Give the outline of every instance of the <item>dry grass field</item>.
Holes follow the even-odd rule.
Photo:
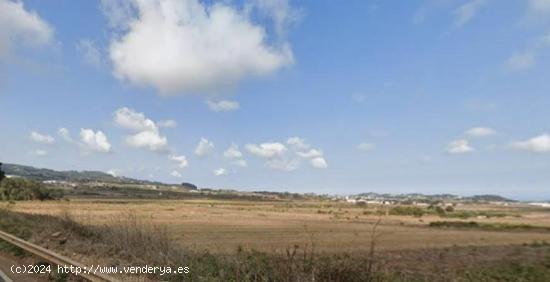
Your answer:
[[[381,217],[381,222],[377,230],[377,250],[382,251],[430,249],[456,246],[484,246],[529,244],[535,242],[550,242],[550,226],[550,209],[543,209],[524,206],[466,205],[458,206],[455,211],[482,211],[499,213],[500,217],[491,217],[479,216],[467,219],[451,218],[441,218],[437,215],[426,215],[419,217],[404,215],[385,215],[389,207],[381,206],[360,207],[344,203],[304,201],[273,202],[196,200],[105,200],[73,199],[69,201],[19,202],[9,208],[14,211],[33,214],[60,215],[68,213],[78,222],[88,225],[103,225],[116,224],[118,218],[127,214],[133,214],[148,224],[166,227],[171,239],[185,247],[196,250],[207,250],[213,253],[234,253],[238,248],[251,249],[267,252],[281,253],[296,245],[302,248],[312,248],[316,251],[328,253],[363,252],[369,249],[373,224]],[[492,229],[474,228],[442,228],[430,227],[430,221],[474,221],[481,224],[504,224]],[[516,225],[522,228],[503,228]]]

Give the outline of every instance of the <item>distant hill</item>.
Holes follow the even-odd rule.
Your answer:
[[[467,199],[471,201],[484,202],[513,202],[515,201],[498,195],[476,195],[474,196],[466,197],[463,199]]]
[[[117,177],[110,174],[98,171],[58,171],[49,169],[13,164],[3,163],[2,168],[6,175],[11,175],[39,181],[51,180],[77,182],[88,182],[93,181],[115,183],[149,184],[162,184],[162,183],[123,177]]]
[[[408,200],[415,201],[457,201],[480,202],[514,202],[516,201],[497,195],[485,195],[463,196],[459,196],[451,194],[441,194],[427,195],[418,193],[402,194],[388,194],[386,193],[382,194],[371,192],[366,193],[362,193],[352,196],[355,197],[363,197],[375,199],[393,200],[400,201]]]

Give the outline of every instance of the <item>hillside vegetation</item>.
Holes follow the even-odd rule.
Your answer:
[[[50,180],[65,181],[73,181],[80,182],[93,181],[115,183],[151,184],[161,184],[161,183],[124,177],[117,177],[110,174],[98,171],[56,171],[56,170],[13,164],[4,164],[3,169],[6,174],[25,178],[38,181]]]

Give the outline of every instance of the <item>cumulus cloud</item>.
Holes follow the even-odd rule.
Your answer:
[[[291,137],[287,139],[287,144],[297,150],[306,150],[310,148],[310,145],[306,143],[305,139],[298,137]]]
[[[100,68],[102,64],[102,57],[100,52],[94,42],[88,39],[81,39],[76,45],[76,49],[81,55],[82,59],[84,63],[96,68]]]
[[[157,126],[158,124],[158,127],[170,128],[174,128],[177,127],[177,122],[174,120],[160,120],[162,121],[158,121]]]
[[[41,18],[33,11],[26,10],[22,2],[18,1],[0,0],[0,60],[9,58],[15,48],[19,45],[35,47],[49,44],[53,37],[53,30],[48,23]]]
[[[159,127],[154,121],[146,117],[145,114],[126,107],[123,107],[116,110],[114,114],[114,120],[117,125],[132,132],[133,134],[126,137],[126,143],[131,147],[147,149],[151,151],[165,151],[168,143],[167,138],[160,134]]]
[[[208,155],[214,148],[214,143],[205,138],[201,138],[201,139],[197,145],[194,152],[195,154],[196,155],[200,157]]]
[[[311,165],[315,168],[327,168],[328,166],[327,162],[326,161],[323,157],[317,157],[310,160]]]
[[[512,144],[513,147],[520,150],[524,150],[536,153],[550,153],[550,134],[542,134],[544,135],[537,136],[527,140],[523,141],[516,142]]]
[[[213,171],[213,174],[216,176],[224,176],[229,174],[229,173],[226,169],[222,168],[218,168]]]
[[[143,131],[133,135],[127,136],[126,142],[129,146],[137,148],[143,148],[147,149],[151,151],[162,151],[166,150],[167,142],[167,138],[160,135],[158,131]]]
[[[236,83],[245,77],[269,74],[293,63],[293,56],[289,42],[280,37],[275,40],[267,40],[269,35],[264,26],[252,22],[250,14],[235,7],[224,1],[211,4],[192,0],[149,0],[132,0],[129,5],[104,5],[104,10],[111,24],[115,26],[109,49],[109,55],[112,62],[114,75],[119,79],[138,85],[149,86],[156,88],[165,95],[223,89]]]
[[[240,105],[237,101],[231,101],[227,100],[213,101],[207,100],[206,103],[208,105],[209,109],[215,112],[220,112],[233,111],[239,109]]]
[[[449,144],[446,149],[447,153],[452,154],[463,154],[471,152],[474,150],[469,144],[469,141],[465,139],[459,139],[451,142]]]
[[[239,146],[235,144],[231,144],[229,148],[226,150],[225,150],[223,154],[225,158],[230,159],[235,159],[242,158],[243,156],[242,152],[239,150]]]
[[[42,134],[35,131],[31,131],[30,136],[31,141],[41,144],[51,145],[55,143],[55,141],[54,137],[51,136],[46,134]]]
[[[185,156],[183,155],[180,156],[176,155],[170,155],[169,158],[172,161],[176,163],[177,163],[178,167],[182,169],[187,167],[188,166],[188,162]]]
[[[357,147],[357,149],[364,151],[370,151],[374,149],[375,147],[376,146],[372,143],[362,142],[364,143],[360,143]]]
[[[529,69],[536,65],[536,58],[534,53],[532,52],[524,52],[522,53],[516,53],[514,54],[506,60],[505,65],[506,69],[510,71],[520,71]]]
[[[490,136],[496,134],[496,132],[494,129],[487,127],[475,127],[470,129],[465,132],[466,135],[472,137],[485,137]]]
[[[181,178],[183,177],[181,173],[177,171],[173,170],[175,171],[172,171],[170,174],[172,177]]]
[[[474,18],[479,11],[487,2],[487,0],[471,0],[458,7],[454,12],[455,19],[454,24],[455,27],[461,27],[468,23],[468,22]]]
[[[271,158],[277,156],[282,156],[287,150],[286,146],[280,143],[264,143],[259,145],[253,144],[247,144],[245,147],[246,150],[252,154],[263,158]]]
[[[116,110],[114,114],[114,120],[117,125],[123,128],[138,132],[141,131],[153,131],[157,130],[157,127],[153,121],[145,116],[144,113],[136,112],[135,110],[123,107]]]
[[[223,154],[224,158],[228,160],[233,164],[237,166],[245,167],[247,166],[247,162],[243,159],[243,155],[239,148],[239,146],[235,144],[231,144],[224,152]]]
[[[301,151],[296,152],[297,155],[303,158],[318,158],[323,156],[323,152],[319,150],[315,149],[310,149],[310,150],[303,152],[299,152]]]
[[[266,159],[265,166],[273,169],[287,171],[291,171],[297,169],[299,165],[299,160],[292,158],[286,154],[288,150],[284,144],[275,142],[276,143],[263,143],[258,145],[254,144],[249,144],[245,145],[245,149],[250,153],[256,156],[261,158]]]
[[[327,166],[322,150],[310,148],[310,145],[306,143],[305,139],[298,137],[292,137],[287,139],[288,149],[284,144],[276,142],[268,143],[263,143],[258,145],[254,144],[246,144],[245,149],[250,153],[266,160],[265,165],[268,167],[279,170],[290,171],[297,169],[300,165],[300,161],[303,159],[307,159],[313,168],[326,168]]]
[[[73,140],[68,129],[64,128],[59,128],[58,131],[58,135],[64,140],[68,142],[73,142]]]
[[[111,151],[111,145],[108,140],[106,136],[103,132],[99,130],[95,132],[91,129],[81,129],[80,134],[81,143],[83,147],[86,151],[90,151],[102,153],[107,153]]]

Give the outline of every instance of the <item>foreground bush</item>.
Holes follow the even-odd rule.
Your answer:
[[[37,200],[41,200],[56,199],[61,198],[64,194],[59,190],[49,189],[44,187],[40,182],[19,178],[4,178],[0,183],[0,200],[5,201]]]

